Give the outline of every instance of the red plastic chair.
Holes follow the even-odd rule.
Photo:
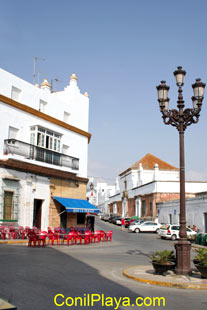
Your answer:
[[[100,242],[101,239],[100,238],[101,236],[100,231],[95,231],[93,235],[92,236],[92,241],[93,239],[95,244],[96,240],[98,242]]]
[[[74,242],[74,232],[69,232],[65,238],[66,238],[67,242],[67,245],[68,247],[71,241],[71,246]]]
[[[46,231],[42,231],[40,234],[36,234],[36,238],[38,243],[39,248],[40,247],[41,243],[44,248],[46,245],[46,240],[48,233]]]
[[[88,244],[92,242],[92,233],[90,231],[86,231],[84,237],[84,239],[83,239],[86,245],[87,244]]]
[[[59,245],[60,241],[60,236],[59,234],[54,232],[50,230],[48,232],[48,243],[49,245],[51,240],[51,244],[54,245],[54,241],[57,241],[57,245]]]
[[[24,234],[27,239],[28,234],[31,229],[29,226],[26,226],[24,230]]]
[[[18,229],[16,228],[12,225],[10,225],[9,228],[9,232],[10,236],[12,239],[16,239],[19,238]]]
[[[23,239],[24,241],[25,235],[25,230],[23,226],[19,226],[19,238]]]
[[[104,240],[109,241],[107,240],[112,241],[112,237],[113,233],[112,231],[108,231],[106,235],[106,239]]]
[[[37,234],[41,233],[41,229],[40,229],[35,226],[33,226],[33,231]]]
[[[28,232],[28,237],[27,235],[28,239],[28,247],[31,247],[32,245],[33,242],[33,247],[36,247],[36,242],[38,241],[37,238],[36,233],[35,232],[31,230],[31,231]]]
[[[67,235],[65,229],[64,229],[60,227],[54,229],[55,234],[58,234],[60,240],[58,241],[62,240],[62,242],[60,243],[64,244],[64,241],[67,240]]]
[[[106,234],[102,229],[100,232],[100,240],[105,241],[106,241]]]
[[[82,243],[82,235],[78,232],[73,232],[73,239],[76,245],[77,245],[78,240],[81,245]]]
[[[61,234],[61,228],[60,227],[56,227],[55,229],[54,227],[54,235],[56,241],[57,239],[57,244],[60,244]]]
[[[6,226],[1,225],[3,226],[0,226],[0,239],[1,237],[4,241],[6,239],[7,231],[5,227]]]

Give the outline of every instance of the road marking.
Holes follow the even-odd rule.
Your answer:
[[[115,272],[118,270],[116,269],[112,269],[111,273],[112,277],[113,277],[118,280],[124,282],[132,282],[127,279],[127,278],[116,275]],[[120,268],[119,269],[122,273],[122,268]]]
[[[139,271],[134,272],[134,274],[145,274],[147,273],[142,270],[137,270]]]

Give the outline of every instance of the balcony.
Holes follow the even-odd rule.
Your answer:
[[[78,170],[79,168],[79,159],[60,153],[53,151],[34,145],[29,144],[15,139],[6,139],[8,140],[4,140],[4,155],[12,154],[13,155],[18,155],[23,157],[27,159],[34,160],[54,165],[59,166],[70,168],[74,170]]]

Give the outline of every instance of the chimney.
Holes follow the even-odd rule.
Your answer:
[[[43,82],[41,84],[41,89],[45,90],[50,92],[51,90],[51,86],[47,79],[45,78]]]

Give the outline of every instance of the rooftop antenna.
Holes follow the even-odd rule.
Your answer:
[[[54,83],[59,82],[64,82],[58,79],[59,78],[55,78],[51,80],[51,92],[55,92],[55,88],[56,84]]]
[[[33,83],[35,86],[36,78],[36,61],[39,60],[43,60],[41,61],[47,60],[45,58],[41,58],[37,56],[34,56],[33,67]]]

